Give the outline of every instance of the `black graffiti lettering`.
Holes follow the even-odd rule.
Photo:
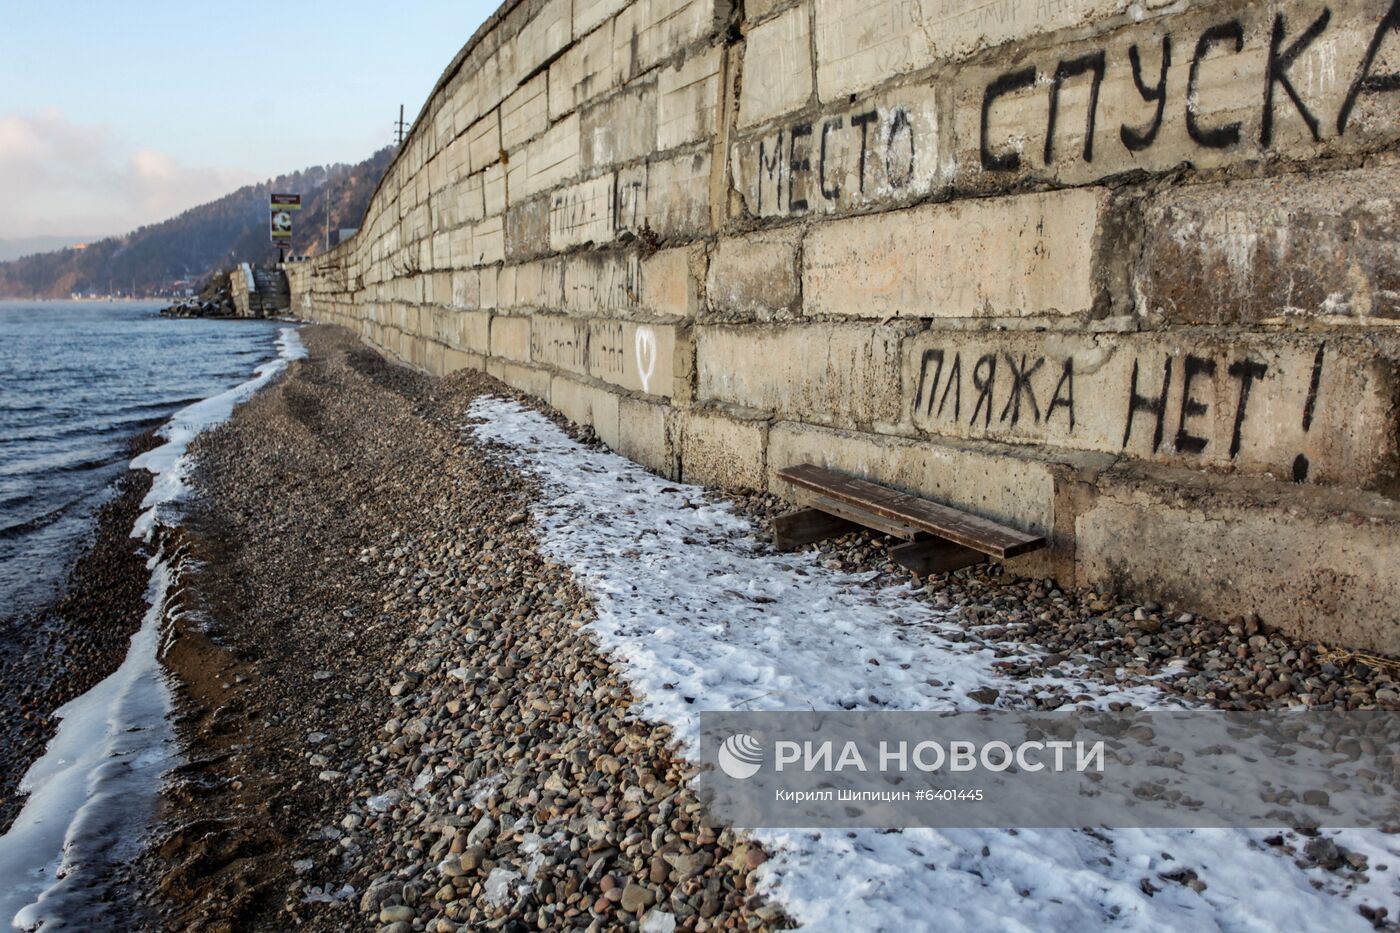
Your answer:
[[[1071,60],[1059,62],[1051,84],[1047,129],[1044,150],[1044,159],[1047,166],[1053,162],[1054,142],[1061,88],[1065,81],[1091,71],[1093,75],[1087,111],[1085,136],[1083,146],[1083,157],[1086,162],[1093,162],[1093,143],[1099,94],[1105,70],[1105,54],[1103,49]]]
[[[894,188],[902,188],[912,180],[915,167],[915,146],[914,133],[908,112],[903,107],[894,109],[886,142],[884,161],[887,179]],[[895,161],[896,139],[901,130],[904,130],[908,140],[908,150],[907,167],[901,172],[896,171]]]
[[[1044,357],[1039,357],[1028,367],[1026,354],[1021,355],[1019,367],[1015,358],[1009,354],[1005,354],[1006,360],[1010,368],[1012,381],[1010,393],[998,420],[1005,423],[1009,413],[1012,428],[1018,424],[1021,411],[1021,401],[1023,394],[1028,399],[1035,424],[1040,423],[1040,410],[1029,378],[1044,364]]]
[[[829,190],[826,183],[827,147],[827,133],[833,129],[840,129],[844,124],[844,117],[838,117],[824,121],[822,126],[820,143],[818,176],[819,190],[822,196],[828,200],[834,201],[840,196],[840,185],[834,182]]]
[[[858,162],[858,189],[860,193],[864,193],[865,169],[868,144],[867,133],[867,126],[878,121],[878,112],[873,110],[866,113],[851,115],[851,126],[859,126],[861,133],[861,141]]]
[[[1344,135],[1350,115],[1359,96],[1364,93],[1368,94],[1400,90],[1400,73],[1373,75],[1371,70],[1380,47],[1388,31],[1400,32],[1400,0],[1392,0],[1392,4],[1379,24],[1341,108],[1337,120],[1337,132]]]
[[[767,174],[768,178],[774,181],[775,196],[781,202],[782,155],[784,135],[783,131],[779,131],[773,157],[770,162],[765,156],[765,141],[761,139],[759,143],[759,170],[760,176],[758,180],[758,213],[762,215],[763,174]]]
[[[1302,419],[1302,428],[1304,432],[1309,432],[1314,417],[1316,404],[1319,390],[1325,351],[1325,343],[1319,345],[1315,355],[1308,392],[1305,403]]]
[[[923,397],[930,361],[936,361],[937,367],[929,384],[929,392],[925,409],[926,416],[931,414],[945,360],[945,351],[939,348],[926,350],[921,355],[919,382],[915,397],[915,411],[917,411],[919,400]]]
[[[972,386],[980,392],[969,423],[974,425],[985,401],[986,411],[983,426],[989,428],[992,411],[997,357],[995,353],[988,353],[980,357],[975,364],[972,375]]]
[[[1325,30],[1330,19],[1330,10],[1325,8],[1322,13],[1297,40],[1280,52],[1286,27],[1284,13],[1277,13],[1273,25],[1265,82],[1265,91],[1260,140],[1262,146],[1268,146],[1272,143],[1273,125],[1273,102],[1275,85],[1281,85],[1298,110],[1315,141],[1320,141],[1317,118],[1311,113],[1301,99],[1288,75],[1288,70],[1313,41]]]
[[[988,124],[991,108],[996,99],[1009,93],[1033,86],[1037,77],[1037,70],[1033,65],[1023,69],[1001,75],[986,87],[982,103],[979,148],[981,163],[985,171],[1016,171],[1020,166],[1020,155],[1015,149],[999,154],[992,154],[988,144]]]
[[[797,144],[799,137],[811,137],[812,129],[810,124],[799,124],[791,128],[789,138],[788,211],[792,212],[805,211],[809,205],[805,198],[795,199],[793,193],[795,181],[799,172],[810,172],[810,159],[809,154],[798,160],[795,154]]]
[[[1243,29],[1239,21],[1231,21],[1208,28],[1198,40],[1189,70],[1186,110],[1186,123],[1189,137],[1200,145],[1212,148],[1227,148],[1239,143],[1241,122],[1235,122],[1212,128],[1203,128],[1198,124],[1199,113],[1198,84],[1200,64],[1212,47],[1223,42],[1232,41],[1235,53],[1239,53],[1243,46]]]
[[[1163,436],[1167,397],[1170,385],[1173,361],[1169,355],[1164,363],[1162,387],[1159,394],[1155,399],[1138,394],[1139,365],[1138,360],[1134,360],[1130,381],[1129,404],[1123,442],[1125,450],[1131,437],[1136,413],[1142,411],[1154,414],[1156,418],[1152,446],[1153,453],[1158,450]]]
[[[1193,397],[1191,393],[1192,383],[1195,378],[1202,375],[1213,376],[1217,367],[1213,359],[1202,358],[1188,354],[1185,358],[1180,412],[1175,444],[1177,451],[1185,453],[1199,454],[1203,452],[1208,442],[1206,438],[1190,434],[1186,428],[1188,418],[1202,416],[1207,413],[1208,406]]]
[[[1074,397],[1074,381],[1073,358],[1068,356],[1064,362],[1061,375],[1045,415],[1047,425],[1057,408],[1062,407],[1067,409],[1070,430],[1073,431],[1076,423]]]
[[[961,394],[961,365],[960,352],[955,352],[953,363],[939,403],[937,414],[941,417],[950,392],[954,393],[954,402],[953,417],[954,423],[960,419]]]
[[[1247,407],[1253,382],[1257,379],[1261,379],[1267,372],[1267,365],[1258,361],[1246,359],[1230,363],[1227,371],[1230,376],[1240,380],[1240,388],[1231,441],[1229,456],[1233,459],[1240,450],[1242,429],[1246,417]]]
[[[1140,95],[1147,102],[1156,102],[1156,110],[1151,123],[1146,129],[1140,131],[1125,125],[1120,126],[1120,139],[1129,151],[1139,151],[1147,148],[1153,144],[1162,124],[1167,96],[1167,77],[1171,62],[1171,36],[1164,36],[1162,40],[1161,63],[1158,84],[1154,87],[1148,87],[1142,79],[1141,62],[1137,45],[1130,46],[1129,55],[1134,81]]]

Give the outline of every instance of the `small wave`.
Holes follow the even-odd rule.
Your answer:
[[[97,494],[90,493],[73,499],[37,516],[0,528],[0,540],[12,540],[32,533],[53,524],[76,511],[93,500]]]
[[[177,402],[151,409],[163,413],[138,417],[113,420],[105,419],[98,422],[86,422],[55,429],[12,432],[0,438],[0,447],[13,446],[45,440],[59,441],[77,437],[99,437],[118,432],[135,433],[159,425],[165,421],[168,414],[182,403]]]

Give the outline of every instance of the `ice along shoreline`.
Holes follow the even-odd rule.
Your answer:
[[[159,659],[167,595],[180,567],[179,553],[167,553],[166,531],[179,524],[175,506],[190,491],[188,446],[199,433],[219,423],[306,353],[294,326],[279,330],[277,357],[256,367],[252,379],[177,411],[159,431],[165,442],[133,459],[131,469],[149,471],[154,477],[132,532],[152,549],[146,612],[121,665],[107,679],[54,712],[61,724],[42,756],[30,766],[19,787],[30,796],[8,832],[0,840],[0,921],[26,931],[48,926],[89,925],[88,921],[110,916],[111,905],[102,896],[111,873],[139,849],[142,834],[155,810],[163,774],[178,757],[169,716],[173,699]]]

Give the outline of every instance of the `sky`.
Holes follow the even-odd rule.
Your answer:
[[[54,235],[96,239],[159,221],[249,183],[317,164],[358,162],[392,141],[400,103],[410,123],[450,60],[498,5],[498,0],[280,0],[247,0],[234,4],[157,0],[0,0],[0,240]]]

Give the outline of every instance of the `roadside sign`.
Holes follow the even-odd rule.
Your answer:
[[[292,234],[292,212],[301,210],[301,195],[272,193],[270,197],[270,234],[273,245],[284,247],[290,246]]]

